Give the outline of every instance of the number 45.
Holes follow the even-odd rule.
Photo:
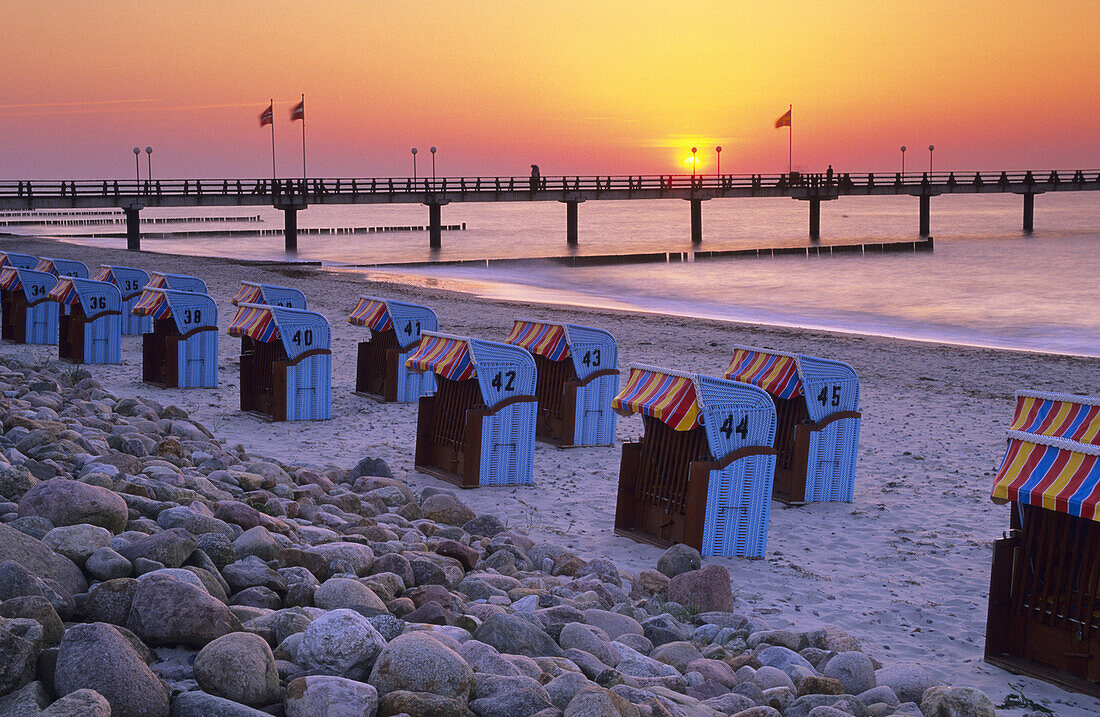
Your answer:
[[[818,402],[823,406],[830,405],[834,407],[839,406],[840,400],[840,386],[835,385],[831,387],[831,400],[830,398],[829,387],[823,387],[817,397]]]

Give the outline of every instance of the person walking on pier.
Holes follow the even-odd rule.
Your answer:
[[[826,178],[826,187],[831,189],[833,182],[833,177],[834,173],[831,164],[827,167]]]
[[[530,184],[530,190],[533,192],[539,188],[540,182],[540,171],[538,165],[532,163],[531,167]]]

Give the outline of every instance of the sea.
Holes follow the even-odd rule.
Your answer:
[[[243,231],[282,229],[282,213],[272,208],[145,209],[142,218],[170,218],[174,221],[144,225],[143,249],[157,252],[278,261],[316,262],[372,277],[428,284],[489,297],[619,309],[1062,354],[1100,356],[1100,192],[1038,195],[1033,234],[1022,233],[1022,199],[1013,195],[935,196],[930,207],[934,252],[733,258],[692,261],[688,203],[680,200],[592,201],[579,206],[579,246],[570,250],[565,237],[565,207],[558,203],[455,203],[443,207],[443,224],[461,227],[443,231],[442,250],[432,251],[425,229],[300,235],[297,255],[287,256],[279,231],[267,236],[238,234]],[[809,246],[807,205],[792,199],[714,199],[703,203],[703,250]],[[820,245],[917,240],[918,199],[911,197],[844,198],[822,204]],[[298,213],[300,228],[395,228],[427,225],[428,209],[419,205],[315,206]],[[72,242],[114,247],[125,247],[124,226],[42,226],[0,227],[2,231],[52,235]],[[556,256],[669,252],[669,261],[574,267],[551,260]],[[90,233],[115,233],[114,237],[90,237]],[[486,259],[524,260],[487,264]]]

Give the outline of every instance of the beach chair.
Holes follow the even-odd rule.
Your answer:
[[[204,293],[147,287],[132,311],[137,315],[150,317],[153,322],[152,331],[143,335],[143,381],[168,388],[213,388],[218,386],[218,364],[217,307],[212,298]]]
[[[58,340],[58,327],[59,305],[47,296],[57,283],[57,277],[49,273],[11,266],[0,269],[0,306],[2,310],[2,338],[17,344],[55,344]]]
[[[1010,531],[994,543],[984,660],[1011,671],[1036,677],[1076,691],[1100,696],[1100,398],[1021,391],[1017,394],[1015,415],[1007,433],[1007,449],[993,482],[991,500],[1011,504]]]
[[[240,289],[231,301],[233,305],[238,306],[242,304],[261,304],[301,310],[307,309],[305,295],[297,289],[267,284],[246,281],[242,281]]]
[[[536,373],[533,359],[525,349],[507,344],[424,331],[419,346],[405,364],[413,372],[433,372],[437,383],[434,395],[420,397],[416,440],[415,467],[420,471],[467,488],[492,485],[528,485],[532,482],[534,441],[537,404],[535,395]]]
[[[121,364],[122,308],[121,291],[112,283],[72,277],[60,277],[54,287],[47,295],[50,300],[68,307],[68,312],[59,315],[59,358],[77,364]]]
[[[94,278],[98,281],[110,282],[119,288],[122,298],[122,335],[139,335],[152,331],[152,320],[148,317],[140,316],[133,314],[132,309],[139,300],[143,289],[149,282],[149,275],[144,270],[120,266],[102,265]]]
[[[206,283],[200,278],[188,275],[159,272],[150,272],[147,288],[161,288],[180,291],[208,294]]]
[[[616,506],[615,533],[662,547],[681,542],[697,549],[705,556],[762,558],[766,547],[776,450],[772,446],[776,425],[775,407],[767,393],[755,386],[706,376],[635,364],[631,366],[626,386],[613,400],[613,408],[624,415],[641,414],[645,432],[639,442],[623,444]]]
[[[859,408],[860,384],[854,369],[847,364],[837,361],[752,347],[735,346],[732,359],[723,376],[728,379],[755,385],[769,393],[774,401],[778,421],[775,446],[778,451],[773,498],[788,504],[827,501],[852,502],[856,456],[861,419]]]
[[[38,257],[21,253],[6,251],[0,251],[0,269],[10,266],[27,269],[34,269],[38,263]]]
[[[328,321],[319,313],[276,306],[241,303],[228,330],[228,334],[242,338],[240,400],[241,410],[257,414],[275,421],[318,420],[331,418],[331,331]]]
[[[607,445],[614,444],[617,415],[611,408],[611,403],[618,391],[617,343],[611,334],[603,330],[571,324],[516,319],[506,342],[527,349],[533,356],[537,371],[538,420],[535,435],[541,440],[561,447]]]
[[[40,257],[35,267],[36,270],[46,272],[58,277],[64,276],[88,279],[90,275],[88,268],[84,263],[78,261],[58,258]]]
[[[369,296],[361,296],[348,318],[350,324],[367,327],[370,331],[370,339],[358,343],[356,382],[356,393],[384,402],[414,402],[434,392],[436,384],[433,372],[416,373],[407,369],[406,362],[419,343],[422,331],[438,331],[438,318],[429,307]]]

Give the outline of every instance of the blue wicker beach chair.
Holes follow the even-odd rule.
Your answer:
[[[527,349],[534,357],[537,373],[538,422],[535,433],[539,439],[563,447],[599,445],[614,444],[617,415],[610,407],[619,387],[619,371],[617,367],[617,344],[612,334],[599,329],[571,324],[516,319],[506,342]]]
[[[189,275],[159,272],[151,272],[147,288],[162,288],[172,290],[208,294],[207,286],[202,279]]]
[[[384,402],[414,402],[434,392],[436,384],[433,372],[411,372],[406,366],[406,361],[419,344],[422,331],[438,331],[438,320],[434,311],[427,307],[404,302],[368,296],[360,296],[348,319],[350,324],[367,327],[370,331],[370,339],[358,344],[356,385],[356,393]]]
[[[153,319],[153,330],[143,335],[143,381],[165,387],[192,388],[213,388],[218,386],[218,363],[217,308],[212,298],[204,293],[147,287],[133,309],[135,314]]]
[[[142,290],[149,282],[149,274],[143,270],[129,267],[101,265],[99,272],[95,275],[95,280],[110,282],[119,288],[122,298],[122,335],[139,335],[152,331],[152,320],[148,317],[134,315],[132,309],[141,297]]]
[[[1073,690],[1100,696],[1100,398],[1022,391],[1017,394],[1016,411],[1007,434],[1007,449],[993,482],[992,501],[1011,504],[1010,532],[995,542],[991,574],[985,654],[986,661],[1009,670],[1052,682]]]
[[[278,421],[319,420],[331,418],[331,330],[328,321],[319,313],[276,306],[241,303],[228,330],[229,334],[241,338],[241,409]]]
[[[775,447],[778,451],[773,498],[789,504],[825,501],[852,502],[856,456],[861,419],[859,408],[860,384],[854,369],[847,364],[837,361],[752,347],[735,346],[733,356],[724,376],[728,379],[755,385],[770,393],[775,404],[778,422]]]
[[[49,273],[11,266],[0,269],[0,305],[2,309],[2,339],[21,344],[55,344],[58,340],[58,327],[59,305],[48,298],[49,293],[57,283],[57,277]]]
[[[38,263],[38,257],[21,253],[6,251],[0,251],[0,269],[10,266],[27,269],[34,269]]]
[[[304,293],[297,289],[268,284],[242,281],[240,289],[231,301],[236,306],[246,303],[268,305],[301,310],[307,309]]]
[[[122,296],[117,286],[112,283],[66,276],[60,278],[48,295],[48,299],[68,307],[69,311],[59,316],[59,358],[79,364],[121,364],[122,308]]]
[[[641,414],[645,433],[639,442],[623,444],[615,522],[616,533],[660,546],[681,542],[694,547],[706,556],[763,558],[766,547],[776,450],[771,447],[776,427],[775,408],[768,394],[755,386],[699,375],[641,365],[631,365],[626,387],[613,400],[613,408],[624,415]]]
[[[64,276],[74,277],[88,279],[90,275],[88,268],[84,263],[78,261],[58,258],[40,257],[37,264],[34,268],[37,270],[52,274],[59,277]]]
[[[492,485],[527,485],[532,482],[533,456],[537,402],[535,395],[536,371],[533,359],[525,349],[511,345],[424,331],[420,343],[405,365],[414,372],[433,372],[438,383],[434,395],[422,397],[419,404],[415,465],[418,470],[467,488]]]

